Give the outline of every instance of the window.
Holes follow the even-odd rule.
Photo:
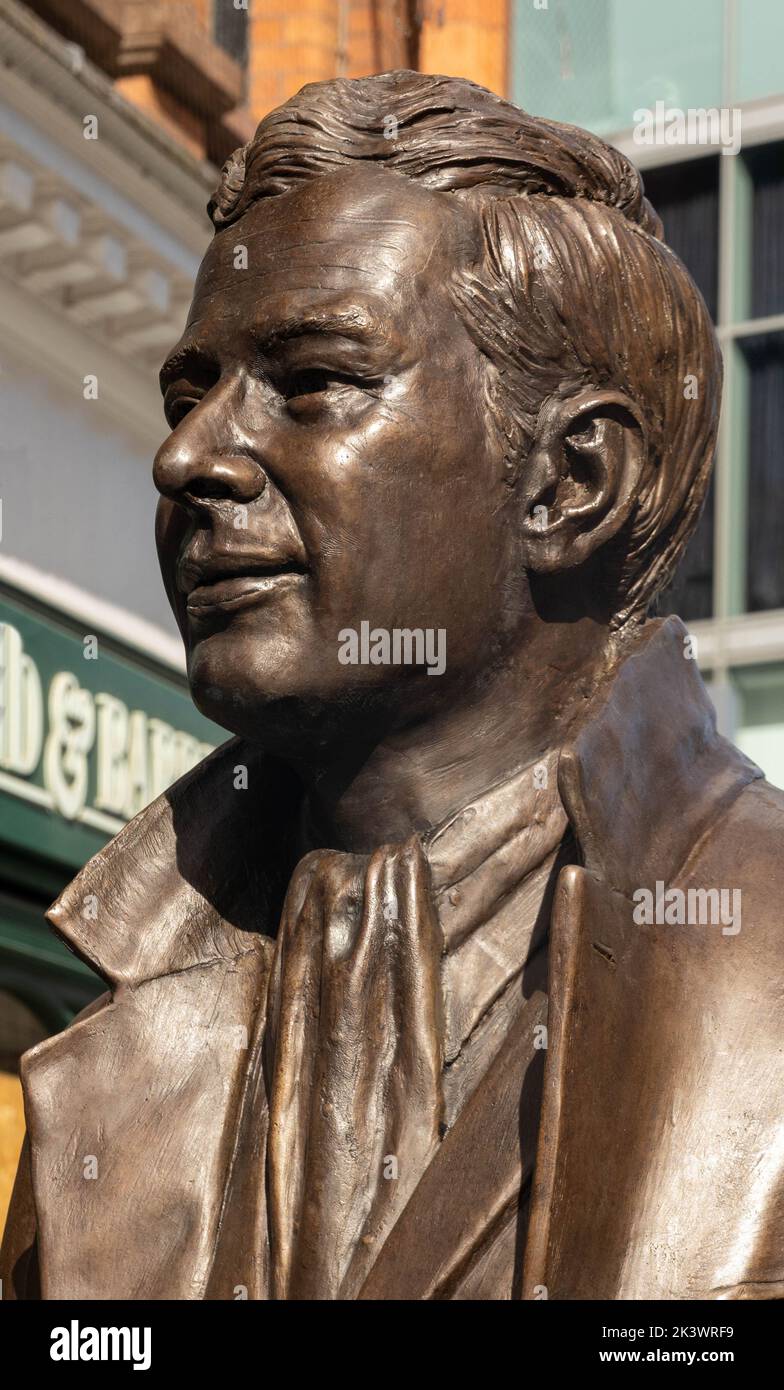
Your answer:
[[[602,134],[632,126],[635,109],[652,106],[659,98],[676,105],[690,104],[707,107],[721,103],[723,29],[720,0],[657,0],[655,5],[646,0],[547,0],[546,8],[534,0],[514,0],[512,40],[512,100],[532,113],[585,126]]]
[[[238,63],[243,67],[247,64],[248,48],[248,8],[237,7],[234,0],[213,0],[213,29],[215,42]]]
[[[784,225],[784,143],[777,142],[752,148],[743,154],[744,171],[750,183],[750,232],[751,236],[750,293],[746,293],[748,317],[756,319],[784,312],[784,237],[781,230]]]
[[[784,608],[784,456],[781,449],[784,436],[784,333],[769,333],[744,337],[740,343],[747,369],[747,412],[746,608],[750,611]]]
[[[765,771],[768,780],[779,787],[784,786],[784,668],[778,665],[740,670],[735,674],[738,708],[735,740],[740,748]]]
[[[747,101],[780,93],[782,86],[782,53],[784,49],[784,6],[780,0],[735,0],[732,6],[737,35],[737,62],[733,96],[736,100]]]
[[[645,170],[644,177],[646,195],[662,219],[666,241],[686,265],[702,294],[714,323],[718,314],[719,174],[719,155],[713,155],[673,165]]]
[[[662,220],[667,242],[687,266],[705,299],[710,313],[715,322],[718,309],[719,155],[714,155],[646,171],[644,177],[646,193]],[[655,609],[660,614],[676,613],[688,620],[709,618],[713,611],[715,490],[712,482],[701,518],[672,584],[659,598]]]

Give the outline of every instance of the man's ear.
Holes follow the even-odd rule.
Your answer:
[[[647,451],[645,432],[638,409],[622,391],[585,390],[565,399],[550,399],[543,407],[538,420],[536,437],[518,481],[522,518],[523,561],[527,569],[544,574],[578,567],[616,534],[628,518],[637,497]]]

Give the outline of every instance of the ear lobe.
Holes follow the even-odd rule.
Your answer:
[[[526,569],[543,574],[578,567],[618,533],[634,507],[647,454],[645,430],[635,405],[620,391],[585,391],[567,399],[547,401],[541,413],[535,441],[519,481],[523,559]]]

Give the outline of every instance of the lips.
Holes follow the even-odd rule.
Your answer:
[[[234,610],[258,601],[279,589],[288,587],[301,581],[307,573],[307,567],[298,560],[286,557],[254,557],[232,558],[231,562],[213,559],[200,563],[186,560],[179,566],[178,587],[186,596],[188,612],[195,617],[215,609]]]

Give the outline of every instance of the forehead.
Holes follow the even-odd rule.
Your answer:
[[[323,302],[332,308],[342,300],[373,304],[373,315],[405,319],[412,314],[422,315],[423,302],[441,297],[446,307],[445,280],[472,238],[471,220],[465,209],[442,194],[435,194],[402,176],[369,167],[311,179],[292,192],[254,202],[244,215],[214,237],[199,271],[188,326],[203,335],[229,323],[233,329],[252,320],[258,327],[282,313],[288,319]]]

